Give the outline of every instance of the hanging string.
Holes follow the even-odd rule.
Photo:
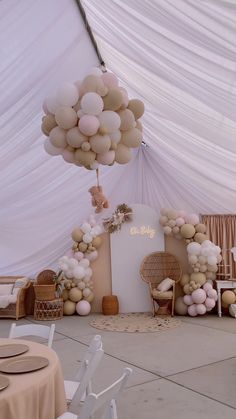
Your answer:
[[[87,19],[85,11],[82,5],[81,4],[80,0],[75,0],[76,3],[78,7],[82,18],[86,29],[96,53],[103,71],[104,72],[108,71],[106,69],[105,63],[98,48],[98,46],[93,34],[90,26]]]
[[[101,186],[99,184],[99,170],[97,167],[96,171],[97,185],[97,187]]]

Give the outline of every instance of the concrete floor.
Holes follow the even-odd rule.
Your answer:
[[[79,362],[94,334],[101,334],[105,354],[94,378],[93,385],[94,392],[99,391],[119,377],[123,368],[127,366],[132,368],[133,372],[118,404],[119,419],[149,419],[156,418],[165,419],[169,418],[182,419],[235,419],[236,415],[236,320],[229,317],[218,318],[215,314],[196,318],[181,317],[181,326],[166,331],[151,333],[127,333],[103,331],[93,328],[89,325],[90,320],[98,315],[93,314],[87,317],[71,316],[56,321],[56,333],[53,346],[61,361],[63,372],[66,379],[73,379],[79,366]],[[0,337],[7,337],[12,320],[0,319]],[[70,407],[71,412],[78,413],[78,404],[75,400]],[[21,320],[17,324],[34,322],[33,318],[29,317]]]

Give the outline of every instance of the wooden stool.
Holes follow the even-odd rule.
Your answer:
[[[34,319],[36,320],[40,320],[47,321],[61,319],[63,316],[63,299],[61,298],[60,298],[48,301],[44,300],[35,300],[34,309]]]
[[[102,313],[105,315],[117,315],[119,312],[119,304],[117,296],[113,295],[109,295],[111,296],[104,296],[102,300]]]

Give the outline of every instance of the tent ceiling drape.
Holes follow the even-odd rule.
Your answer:
[[[119,203],[145,203],[159,211],[161,206],[171,206],[196,212],[215,213],[235,213],[236,191],[236,16],[236,6],[234,2],[219,0],[198,1],[190,0],[127,0],[83,0],[82,2],[102,55],[108,67],[118,75],[122,85],[128,89],[130,97],[139,97],[145,102],[146,110],[143,120],[144,128],[144,141],[149,145],[134,152],[133,161],[128,165],[102,169],[101,182],[111,203],[111,210]],[[82,79],[90,67],[99,63],[83,24],[75,2],[71,0],[51,0],[47,2],[27,0],[3,0],[0,4],[0,81],[1,85],[0,108],[0,125],[1,129],[0,152],[1,171],[0,184],[1,197],[0,218],[0,274],[14,274],[21,273],[32,275],[47,266],[56,266],[56,261],[69,246],[71,229],[82,221],[91,211],[90,198],[87,190],[95,181],[95,174],[67,164],[59,157],[52,158],[46,154],[43,148],[43,136],[40,129],[42,113],[41,106],[44,98],[54,92],[61,82]]]

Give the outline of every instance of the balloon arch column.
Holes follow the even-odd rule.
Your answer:
[[[183,290],[184,296],[178,297],[175,303],[175,310],[177,314],[182,315],[188,314],[191,316],[203,315],[207,312],[211,311],[215,306],[217,299],[217,293],[213,286],[213,282],[216,278],[216,273],[218,270],[218,265],[222,260],[221,249],[208,239],[206,232],[206,226],[201,223],[197,214],[188,214],[184,211],[180,211],[173,209],[162,209],[159,221],[162,226],[165,235],[170,235],[179,240],[185,240],[190,269],[189,273],[184,274],[181,279],[180,284]]]

